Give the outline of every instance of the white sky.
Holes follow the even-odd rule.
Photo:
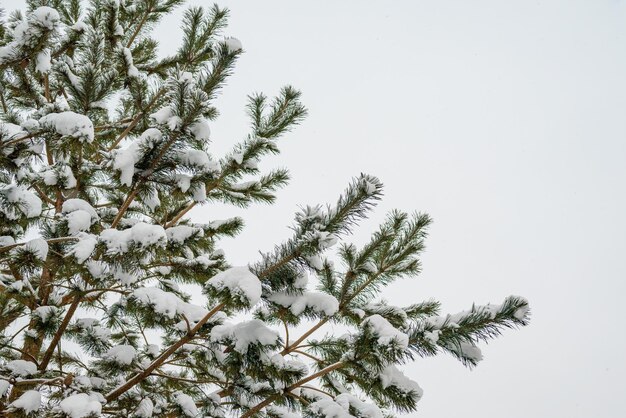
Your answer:
[[[301,89],[311,116],[282,142],[283,154],[263,166],[289,166],[293,179],[274,206],[241,211],[248,225],[243,235],[224,246],[235,264],[257,260],[257,252],[285,239],[296,205],[332,202],[354,174],[365,172],[378,176],[386,185],[386,197],[353,239],[361,243],[391,208],[426,211],[434,217],[421,277],[392,285],[385,297],[400,305],[434,297],[442,301],[445,310],[456,312],[477,303],[498,302],[511,293],[529,298],[533,311],[532,325],[520,331],[510,331],[484,348],[485,360],[471,372],[449,356],[421,360],[405,369],[425,390],[417,416],[439,418],[466,416],[487,418],[592,417],[620,418],[626,416],[623,394],[626,374],[626,345],[620,305],[625,291],[626,207],[624,184],[626,177],[626,3],[613,1],[489,1],[303,2],[266,0],[221,2],[232,10],[228,34],[240,38],[246,51],[219,103],[222,115],[213,128],[215,149],[225,149],[246,135],[245,95],[256,90],[274,94],[287,82]],[[175,17],[158,36],[165,48],[173,48],[180,36]],[[199,220],[230,216],[233,212],[206,207],[193,214]]]
[[[476,303],[499,302],[510,293],[528,297],[534,313],[530,327],[509,332],[482,349],[486,359],[471,372],[449,356],[420,360],[405,369],[425,390],[416,417],[445,418],[461,416],[488,418],[517,417],[620,418],[626,416],[623,394],[626,374],[626,342],[621,305],[625,291],[626,207],[624,184],[626,177],[626,3],[622,1],[366,1],[316,2],[232,0],[219,3],[232,11],[228,34],[240,38],[246,51],[218,103],[222,114],[212,128],[215,151],[224,151],[248,132],[244,111],[246,95],[257,90],[273,95],[287,82],[301,89],[311,116],[282,142],[282,155],[267,161],[261,167],[288,166],[294,178],[273,206],[258,206],[246,211],[207,207],[192,212],[198,222],[241,214],[248,223],[244,233],[223,245],[233,265],[256,261],[258,253],[289,236],[288,226],[298,205],[333,202],[352,177],[363,171],[378,176],[386,185],[385,199],[354,236],[354,243],[362,243],[391,208],[426,211],[435,218],[423,260],[424,270],[420,278],[398,282],[384,296],[395,304],[408,304],[433,297],[443,302],[444,311],[455,312]],[[164,21],[157,33],[163,52],[173,51],[181,37],[180,12]],[[22,0],[1,1],[8,10],[21,5]],[[190,3],[211,5],[199,0]]]
[[[626,243],[626,140],[626,3],[614,1],[489,1],[303,2],[299,1],[223,1],[232,11],[228,33],[241,39],[246,51],[220,102],[222,115],[213,128],[216,149],[225,149],[248,132],[243,110],[246,94],[258,90],[274,95],[282,84],[290,83],[301,89],[311,116],[283,142],[283,153],[271,165],[289,166],[293,179],[274,206],[239,212],[248,221],[244,234],[224,247],[235,264],[255,260],[258,249],[267,249],[289,235],[288,224],[297,205],[333,201],[351,177],[363,171],[380,177],[386,186],[386,197],[353,239],[361,243],[391,208],[426,211],[434,217],[421,277],[392,285],[385,297],[400,305],[434,297],[442,301],[445,311],[456,312],[477,303],[498,302],[511,293],[529,298],[533,311],[532,325],[520,331],[510,331],[484,348],[485,360],[471,372],[449,356],[421,360],[406,369],[425,391],[416,416],[435,418],[466,416],[488,418],[592,417],[620,418],[625,416],[626,338],[622,326]],[[180,32],[172,17],[158,38],[174,46]],[[208,207],[193,213],[197,220],[233,214]]]

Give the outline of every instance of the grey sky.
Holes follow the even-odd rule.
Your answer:
[[[302,90],[311,116],[282,142],[283,153],[261,167],[288,166],[294,178],[274,206],[258,206],[246,211],[204,206],[192,213],[197,221],[242,215],[248,224],[243,234],[223,245],[234,265],[255,261],[258,253],[290,235],[287,228],[298,205],[332,202],[354,175],[364,172],[378,176],[386,185],[385,199],[356,232],[352,242],[361,243],[391,208],[426,211],[435,218],[423,260],[424,272],[418,279],[401,281],[389,288],[385,298],[399,305],[431,298],[441,299],[445,311],[456,312],[477,303],[498,302],[511,293],[528,297],[534,314],[530,327],[509,332],[482,349],[486,359],[471,372],[449,356],[420,360],[404,369],[425,391],[416,417],[447,418],[462,415],[485,418],[596,417],[619,418],[626,416],[623,393],[626,371],[623,303],[625,290],[626,204],[624,182],[626,175],[626,1],[406,1],[384,2],[352,1],[233,1],[219,2],[232,10],[228,34],[240,38],[246,51],[218,103],[222,115],[212,128],[215,151],[224,151],[248,132],[244,110],[246,95],[257,90],[272,95],[287,82]],[[164,53],[174,51],[181,36],[180,11],[165,20],[156,33]],[[23,1],[1,1],[8,10],[22,5]]]
[[[386,183],[386,198],[353,238],[362,243],[390,208],[427,211],[435,218],[424,259],[424,273],[416,280],[399,282],[386,293],[388,299],[403,305],[434,296],[451,312],[467,308],[473,303],[498,302],[510,293],[528,297],[534,312],[531,327],[509,332],[484,348],[485,361],[471,372],[449,357],[422,360],[406,368],[425,390],[417,417],[446,418],[462,415],[474,417],[626,417],[623,394],[626,371],[626,341],[621,323],[625,273],[626,233],[624,185],[626,178],[626,3],[611,1],[512,1],[350,2],[228,1],[232,16],[228,33],[241,39],[246,51],[220,101],[222,116],[213,128],[215,148],[223,149],[246,134],[245,94],[260,90],[273,95],[286,82],[301,89],[311,115],[304,124],[283,141],[283,153],[274,163],[290,167],[294,179],[275,205],[242,212],[248,227],[239,239],[224,245],[235,262],[244,263],[256,259],[256,252],[284,239],[296,205],[333,201],[352,176],[364,171],[378,176]],[[169,46],[175,44],[179,33],[173,17],[159,37]],[[228,216],[232,212],[206,208],[193,213],[198,218]]]

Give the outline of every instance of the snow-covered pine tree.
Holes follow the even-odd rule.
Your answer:
[[[306,115],[297,90],[286,86],[274,100],[259,94],[250,97],[248,108],[252,126],[248,137],[221,158],[210,153],[209,124],[219,114],[212,104],[242,50],[238,40],[222,36],[228,12],[220,7],[187,9],[183,23],[184,37],[177,54],[161,59],[149,30],[184,0],[28,0],[28,11],[4,15],[0,27],[0,329],[0,416],[153,416],[384,417],[415,410],[423,391],[397,367],[407,361],[446,352],[472,367],[482,358],[476,343],[497,336],[503,329],[527,324],[529,304],[521,297],[508,297],[499,305],[472,306],[467,312],[440,316],[438,302],[431,301],[400,307],[376,301],[382,288],[396,279],[418,275],[429,216],[393,211],[362,248],[343,241],[382,195],[382,184],[373,176],[359,175],[333,205],[307,207],[296,215],[291,238],[246,267],[231,267],[217,245],[221,236],[234,236],[244,227],[241,218],[195,223],[186,215],[194,206],[222,202],[240,206],[275,201],[275,191],[289,180],[285,169],[262,173],[258,164],[265,155],[278,153],[278,140]],[[340,330],[342,335],[322,334],[324,324]],[[202,304],[192,303],[191,293],[202,296]]]

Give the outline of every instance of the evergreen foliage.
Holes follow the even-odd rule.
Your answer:
[[[250,134],[223,157],[210,154],[209,125],[219,114],[213,103],[242,52],[240,41],[222,35],[229,12],[219,7],[187,9],[183,19],[184,39],[175,55],[159,58],[151,29],[184,0],[29,0],[27,12],[0,13],[0,330],[0,414],[8,416],[153,416],[384,417],[415,410],[423,391],[398,368],[410,360],[445,352],[471,367],[482,358],[477,343],[498,336],[503,329],[527,325],[529,312],[526,300],[510,296],[500,305],[473,306],[469,311],[443,316],[435,300],[398,308],[379,299],[382,288],[398,279],[417,277],[430,219],[427,214],[393,211],[361,249],[345,240],[383,195],[380,180],[365,174],[356,177],[333,205],[305,207],[295,217],[292,237],[246,267],[231,267],[218,245],[221,237],[237,235],[244,226],[241,218],[195,223],[186,215],[194,206],[221,202],[243,207],[256,203],[271,203],[290,176],[286,170],[261,171],[259,163],[266,155],[279,153],[279,140],[307,115],[298,91],[287,85],[273,100],[261,94],[249,96]],[[347,330],[342,335],[322,334],[324,324]],[[202,290],[203,305],[192,304],[191,291]]]

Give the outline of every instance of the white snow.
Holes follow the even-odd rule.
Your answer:
[[[390,387],[394,387],[403,393],[407,394],[411,394],[413,398],[417,400],[422,397],[423,392],[420,386],[414,381],[405,376],[396,366],[390,365],[383,369],[379,376],[383,389]]]
[[[71,198],[73,199],[68,199],[63,203],[62,208],[62,213],[69,213],[80,210],[87,212],[94,221],[98,221],[99,217],[95,209],[85,200],[76,198]]]
[[[49,114],[39,119],[40,125],[45,128],[52,129],[59,134],[63,136],[71,136],[77,138],[82,142],[83,141],[92,142],[94,138],[94,127],[92,122],[87,116],[70,111]]]
[[[494,319],[502,310],[505,304],[488,304],[484,305],[474,305],[471,310],[462,311],[455,314],[451,314],[444,316],[434,316],[426,318],[424,322],[424,328],[430,327],[439,330],[445,327],[449,327],[453,328],[458,326],[464,319],[473,315],[484,315],[492,319]],[[528,314],[529,310],[528,302],[523,298],[516,296],[510,296],[506,299],[515,298],[521,300],[524,304],[517,309],[513,314],[516,319],[521,320]]]
[[[53,170],[49,168],[45,168],[40,174],[40,175],[44,182],[44,184],[51,186],[52,185],[56,185],[58,180],[57,177],[57,173]]]
[[[150,113],[150,118],[151,118],[158,124],[166,124],[173,114],[173,110],[168,106],[166,106],[151,114]]]
[[[260,299],[262,291],[261,283],[257,277],[251,272],[246,265],[241,267],[233,267],[227,270],[221,272],[211,278],[207,283],[207,285],[219,291],[224,289],[228,289],[231,295],[235,295],[247,301],[248,306],[254,306]]]
[[[82,376],[78,375],[80,376],[75,376],[71,385],[82,389],[90,389],[94,386],[93,385],[90,378],[86,376]]]
[[[359,399],[355,396],[349,393],[342,393],[335,398],[335,402],[343,407],[347,412],[351,407],[358,411],[358,416],[362,418],[383,418],[383,413],[376,405],[364,402]]]
[[[363,306],[363,309],[370,314],[377,314],[386,312],[390,312],[394,316],[402,319],[405,323],[408,319],[406,312],[401,308],[396,306],[390,305],[387,302],[380,302],[369,303]]]
[[[313,256],[309,256],[305,257],[305,258],[311,267],[317,270],[322,270],[324,267],[324,263],[321,257],[317,255],[311,255]]]
[[[124,55],[127,67],[127,76],[132,78],[133,77],[139,77],[139,73],[138,69],[134,66],[134,61],[132,55],[132,54],[129,48],[123,48],[122,50]],[[121,30],[121,26],[118,28]],[[123,34],[123,29],[122,32]]]
[[[128,286],[134,283],[139,279],[138,275],[131,271],[124,270],[122,267],[117,267],[112,269],[113,277],[123,285]]]
[[[88,231],[92,224],[92,219],[91,215],[87,212],[83,210],[76,210],[66,215],[67,220],[68,224],[68,231],[69,235],[75,235],[83,231]]]
[[[446,346],[451,350],[456,352],[460,355],[465,358],[470,359],[477,363],[481,361],[483,357],[482,353],[479,347],[471,343],[461,342],[459,346],[450,344]]]
[[[377,187],[380,187],[380,184],[376,184],[366,179],[364,179],[363,182],[363,186],[365,190],[366,194],[371,195],[377,190]]]
[[[425,331],[424,334],[424,338],[433,344],[436,344],[439,339],[441,332],[440,330],[434,330],[432,331]]]
[[[180,173],[176,173],[174,176],[176,183],[177,186],[183,193],[188,191],[191,185],[192,176],[188,174]]]
[[[511,296],[509,297],[514,297],[523,301],[525,304],[514,311],[513,316],[518,320],[523,320],[527,315],[530,310],[529,304],[527,300],[525,298],[518,296]]]
[[[94,415],[99,416],[101,413],[102,406],[98,400],[97,396],[93,394],[89,395],[85,393],[80,393],[69,396],[60,402],[59,407],[66,415],[72,418],[80,418],[89,416],[93,414]]]
[[[135,348],[129,345],[119,345],[111,347],[105,354],[104,357],[108,359],[112,360],[121,365],[130,365],[136,356],[136,352]]]
[[[77,235],[79,239],[72,247],[69,253],[75,257],[78,264],[82,264],[90,257],[94,250],[97,244],[97,240],[96,236],[91,234],[80,233]],[[95,274],[94,277],[98,277]]]
[[[154,344],[148,344],[145,348],[147,353],[153,357],[157,357],[159,355],[160,351],[160,349],[158,345]]]
[[[100,236],[100,240],[106,244],[109,252],[113,254],[118,253],[126,253],[132,244],[145,248],[152,246],[161,246],[165,245],[167,238],[165,231],[160,225],[155,225],[139,222],[130,228],[124,230],[108,229],[101,232]]]
[[[178,156],[179,160],[184,164],[198,167],[202,169],[207,172],[217,172],[219,169],[219,165],[215,162],[211,160],[209,156],[206,152],[202,150],[192,149],[188,149],[179,151]]]
[[[279,336],[277,332],[265,326],[264,322],[257,319],[242,322],[235,324],[216,325],[211,331],[211,340],[218,342],[223,342],[228,339],[235,343],[234,350],[240,353],[246,353],[250,344],[275,345],[279,340]]]
[[[113,168],[120,171],[120,182],[128,186],[131,185],[135,169],[134,165],[139,159],[139,151],[137,143],[132,143],[126,148],[121,150],[117,150],[114,154]]]
[[[319,249],[322,250],[329,248],[336,244],[339,238],[335,235],[326,231],[317,231],[310,234],[311,240],[317,240]]]
[[[168,128],[172,131],[178,130],[182,125],[183,124],[183,120],[178,116],[177,115],[173,115],[167,120],[166,124]]]
[[[38,317],[39,317],[42,323],[46,323],[47,322],[52,318],[59,312],[60,308],[59,308],[55,306],[51,306],[47,305],[49,306],[41,306],[37,308],[33,311],[33,314]]]
[[[308,405],[308,409],[312,412],[320,415],[326,418],[356,418],[348,412],[345,406],[337,403],[332,399],[327,398],[323,398],[316,401]]]
[[[62,165],[59,169],[59,177],[63,180],[64,188],[69,189],[76,187],[77,181],[71,169],[68,165]]]
[[[243,161],[244,155],[243,153],[239,152],[238,153],[234,153],[231,157],[237,164],[241,165]]]
[[[88,26],[82,21],[79,21],[70,27],[71,29],[72,30],[78,32],[83,32],[87,30]]]
[[[36,71],[42,73],[48,73],[51,67],[51,59],[50,50],[46,48],[38,53],[36,57]]]
[[[59,24],[60,18],[57,11],[49,7],[39,7],[28,15],[28,20],[24,20],[16,24],[13,30],[13,40],[5,46],[0,47],[0,63],[18,58],[20,53],[24,52],[24,47],[33,45],[43,33],[45,31],[51,31],[50,37],[54,37]]]
[[[124,149],[119,149],[114,152],[113,163],[113,168],[120,171],[120,182],[128,186],[131,185],[133,176],[135,172],[135,164],[140,160],[141,156],[142,148],[146,146],[151,148],[162,139],[162,135],[161,131],[155,128],[149,128],[136,140],[132,142]]]
[[[390,344],[398,345],[405,350],[408,346],[408,336],[391,325],[386,319],[379,315],[375,314],[368,317],[360,323],[364,327],[369,327],[378,338],[378,343],[382,345],[392,345]]]
[[[29,414],[38,410],[41,406],[41,395],[38,391],[34,390],[28,390],[22,394],[19,398],[11,403],[10,406],[16,409],[23,409],[25,414]]]
[[[201,183],[195,187],[193,191],[193,200],[196,202],[203,202],[205,201],[207,197],[206,192],[206,188],[204,183]]]
[[[293,285],[295,288],[305,290],[308,284],[308,276],[304,273],[302,273],[298,275],[298,276],[294,281]]]
[[[173,318],[177,315],[184,315],[190,323],[198,322],[209,312],[203,307],[185,302],[173,293],[165,291],[155,287],[144,287],[134,290],[133,297],[141,304],[152,307],[155,312]]]
[[[60,19],[59,13],[54,9],[50,7],[43,6],[36,9],[32,12],[31,17],[33,19],[38,23],[48,29],[53,29],[58,23]]]
[[[195,404],[194,400],[190,396],[185,394],[181,392],[175,392],[174,395],[174,402],[180,407],[182,412],[185,416],[192,417],[196,417],[199,413],[199,411]]]
[[[274,405],[270,405],[265,409],[269,412],[274,416],[278,416],[280,418],[301,418],[301,415],[298,414],[294,412],[292,412],[288,409],[284,407]]]
[[[203,118],[194,123],[190,125],[189,129],[192,134],[196,140],[201,141],[208,141],[210,138],[210,127],[207,120]]]
[[[48,244],[45,239],[40,238],[36,238],[27,242],[24,247],[27,251],[31,252],[40,260],[45,261],[47,257],[48,251]]]
[[[82,328],[86,328],[94,326],[98,324],[99,324],[99,320],[95,318],[79,318],[75,321],[77,325]]]
[[[159,198],[158,193],[155,189],[150,189],[146,191],[146,193],[142,196],[141,197],[141,201],[151,210],[153,210],[158,207],[161,203]]]
[[[0,380],[0,398],[2,398],[4,396],[8,389],[10,385],[8,381],[4,380]]]
[[[95,278],[101,278],[105,276],[109,271],[108,266],[109,265],[101,261],[93,260],[89,260],[86,262],[86,266],[90,274]]]
[[[21,186],[17,186],[12,184],[0,190],[0,193],[4,194],[8,202],[16,204],[21,212],[28,218],[38,217],[42,211],[42,200],[34,193]],[[1,205],[0,210],[10,220],[17,220],[21,216],[12,208]]]
[[[111,336],[111,331],[107,328],[101,327],[98,320],[94,318],[81,318],[76,321],[76,325],[95,337],[101,341],[106,342],[110,342]],[[96,379],[91,377],[92,385],[97,386],[93,379]]]
[[[204,237],[204,231],[200,228],[184,225],[180,225],[171,227],[165,230],[167,236],[168,242],[173,242],[181,244],[195,234],[200,237]]]
[[[11,139],[15,138],[19,136],[23,136],[27,134],[22,128],[21,126],[15,124],[4,122],[0,122],[0,132],[4,135],[5,139]]]
[[[10,371],[11,375],[16,376],[23,377],[27,377],[33,375],[37,373],[37,367],[35,363],[28,361],[19,359],[17,360],[13,360],[7,363],[4,367]]]
[[[236,38],[232,37],[227,37],[224,41],[230,53],[236,52],[242,50],[242,44],[240,40]]]
[[[298,315],[305,311],[308,307],[316,312],[324,314],[328,316],[335,314],[339,307],[339,303],[336,298],[328,294],[317,292],[305,292],[300,295],[294,295],[283,292],[276,292],[268,297],[268,300],[288,308],[294,315]]]
[[[29,132],[33,132],[39,129],[39,123],[37,120],[33,119],[25,119],[20,125],[22,128]]]
[[[15,244],[15,240],[13,237],[9,236],[0,236],[0,247]]]
[[[154,407],[154,403],[148,398],[144,398],[139,404],[136,410],[134,411],[133,416],[139,418],[149,418],[153,416]]]

